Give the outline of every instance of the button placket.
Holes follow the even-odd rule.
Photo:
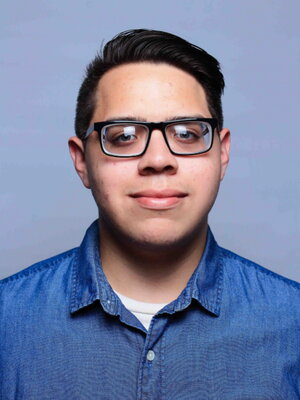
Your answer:
[[[161,378],[162,380],[161,372],[162,364],[161,356],[162,344],[161,342],[166,324],[167,320],[163,318],[159,318],[153,317],[145,341],[143,355],[143,360],[141,360],[140,381],[140,386],[138,389],[138,400],[144,400],[147,398],[161,398]]]

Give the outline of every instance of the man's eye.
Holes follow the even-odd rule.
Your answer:
[[[175,136],[176,136],[181,139],[191,139],[196,138],[200,135],[198,134],[193,133],[195,132],[189,131],[185,131],[181,132],[176,132]]]
[[[133,143],[138,139],[137,134],[135,127],[131,126],[112,126],[107,129],[105,134],[103,138],[104,139],[103,141],[110,144],[112,146],[121,146],[128,145]]]
[[[115,145],[129,144],[133,142],[137,139],[137,136],[133,134],[126,133],[123,133],[115,135],[114,136],[110,138],[111,143]]]
[[[190,130],[180,130],[182,131],[178,131],[174,132],[174,139],[178,141],[189,143],[195,142],[202,138],[203,135],[202,132]]]

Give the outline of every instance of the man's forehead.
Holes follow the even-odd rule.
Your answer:
[[[143,61],[139,62],[133,62],[121,64],[117,66],[112,67],[102,75],[98,82],[97,87],[97,91],[101,90],[102,87],[108,79],[110,84],[112,84],[116,81],[126,84],[130,79],[140,77],[144,81],[150,81],[152,76],[160,75],[160,78],[165,80],[166,84],[168,83],[172,86],[172,79],[176,75],[181,75],[195,84],[202,86],[196,79],[193,75],[184,69],[169,63],[163,62],[158,62]]]
[[[149,121],[148,111],[156,111],[154,116],[155,120],[170,120],[191,117],[210,117],[208,109],[205,92],[203,88],[200,84],[193,76],[181,69],[165,63],[156,63],[144,62],[126,64],[115,67],[105,73],[98,83],[95,100],[96,100],[95,114],[101,113],[104,119],[120,119],[145,120]],[[160,115],[160,110],[163,111],[163,119]]]
[[[124,115],[118,114],[120,115],[115,114],[117,115],[111,115],[109,120],[114,121],[135,121],[139,122],[142,121],[149,122],[146,116],[138,115]],[[202,114],[198,113],[195,114],[191,113],[192,114],[183,114],[179,115],[179,114],[169,116],[163,121],[165,122],[177,120],[181,120],[195,118],[204,118],[206,117]]]

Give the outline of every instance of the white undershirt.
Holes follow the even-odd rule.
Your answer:
[[[122,302],[125,307],[133,314],[134,314],[147,330],[149,329],[150,323],[153,316],[164,307],[165,307],[167,303],[150,303],[138,301],[127,297],[115,291],[115,292]]]

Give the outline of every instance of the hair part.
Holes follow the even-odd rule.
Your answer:
[[[95,110],[96,102],[96,93],[99,81],[104,74],[111,69],[119,65],[137,62],[143,62],[166,63],[179,68],[191,74],[202,86],[205,92],[209,110],[212,116],[218,120],[218,128],[221,129],[223,125],[223,116],[221,98],[225,85],[219,62],[204,50],[175,35],[165,32],[153,30],[141,29],[135,29],[122,32],[116,36],[105,45],[102,51],[87,66],[84,79],[78,93],[76,110],[75,127],[76,135],[82,139],[89,125]]]

